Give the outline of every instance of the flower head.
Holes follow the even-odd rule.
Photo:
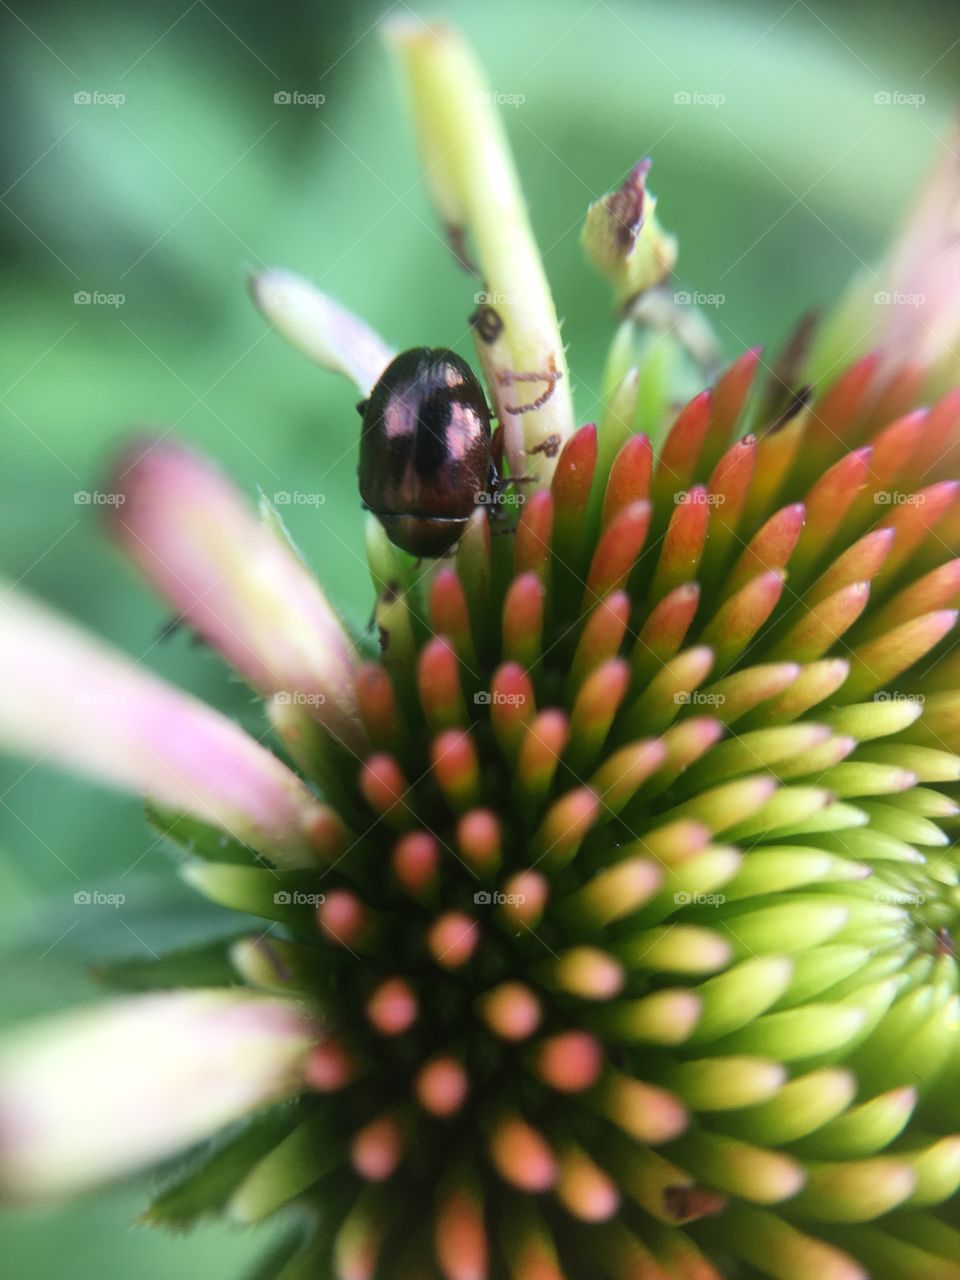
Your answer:
[[[795,385],[762,385],[760,350],[748,351],[680,407],[642,333],[675,248],[654,221],[642,164],[587,216],[587,251],[612,280],[621,314],[600,425],[575,428],[556,318],[500,133],[471,55],[449,31],[402,24],[390,33],[409,79],[434,197],[462,256],[469,237],[492,299],[473,327],[512,475],[495,509],[480,503],[452,559],[419,563],[395,548],[373,516],[367,529],[378,644],[351,639],[268,508],[257,519],[209,464],[163,441],[138,446],[119,462],[113,535],[150,583],[269,703],[269,723],[295,769],[228,723],[8,593],[0,614],[0,647],[17,683],[0,694],[0,731],[7,740],[146,795],[155,820],[183,851],[183,876],[210,900],[268,922],[224,947],[239,987],[150,995],[23,1033],[0,1057],[0,1186],[13,1198],[62,1193],[158,1159],[253,1113],[157,1195],[147,1219],[180,1227],[209,1212],[255,1223],[294,1201],[303,1209],[275,1274],[356,1280],[709,1277],[763,1274],[797,1280],[958,1275],[959,1238],[946,1207],[959,1185],[956,797],[960,771],[960,668],[951,648],[960,597],[959,394],[923,403],[920,373],[896,342],[824,375],[802,366]],[[307,354],[370,390],[392,355],[388,344],[305,282],[275,271],[253,282],[260,307]],[[909,232],[896,261],[915,269],[924,235]],[[940,312],[937,354],[956,331]]]

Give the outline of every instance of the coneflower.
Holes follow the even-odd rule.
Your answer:
[[[789,1280],[945,1280],[960,1276],[960,1236],[950,1204],[960,1182],[960,1001],[954,952],[960,668],[951,640],[960,593],[960,392],[917,406],[948,378],[957,322],[939,285],[910,325],[857,286],[811,350],[799,339],[771,375],[752,349],[681,406],[675,402],[710,343],[698,321],[678,320],[665,284],[677,247],[654,218],[645,162],[587,215],[586,252],[612,282],[621,320],[608,363],[600,424],[576,427],[558,324],[490,98],[468,53],[449,30],[403,24],[390,31],[412,91],[420,150],[439,212],[461,257],[475,255],[487,297],[472,322],[512,477],[493,508],[481,500],[452,558],[419,561],[397,550],[371,516],[366,546],[375,588],[375,629],[352,641],[268,506],[257,517],[212,466],[167,439],[136,443],[116,464],[111,531],[151,584],[264,698],[281,757],[10,590],[0,605],[0,731],[8,742],[145,794],[153,822],[181,849],[183,876],[214,902],[270,923],[221,947],[233,984],[209,988],[210,950],[166,958],[138,978],[155,989],[22,1031],[0,1055],[0,1186],[14,1202],[73,1192],[226,1132],[161,1188],[145,1219],[180,1229],[211,1213],[249,1225],[286,1208],[292,1234],[263,1276],[349,1280],[688,1280],[763,1275]],[[394,354],[375,333],[298,278],[272,271],[254,280],[254,296],[274,325],[320,363],[348,374],[366,396]],[[919,293],[953,262],[957,173],[942,166],[887,266],[891,290]]]

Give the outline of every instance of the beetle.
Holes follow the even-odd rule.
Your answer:
[[[418,557],[436,558],[445,555],[460,539],[476,506],[496,503],[501,485],[501,431],[491,432],[491,416],[483,390],[468,363],[450,349],[420,347],[398,354],[383,372],[367,399],[357,406],[363,418],[358,471],[360,494],[365,507],[378,517],[392,543]]]

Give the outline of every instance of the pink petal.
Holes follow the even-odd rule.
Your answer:
[[[167,684],[66,621],[10,588],[0,599],[0,740],[23,754],[60,763],[112,785],[138,793],[162,807],[189,814],[225,830],[284,867],[314,865],[308,833],[321,810],[310,790],[297,776],[226,717]]]
[[[355,707],[353,645],[314,578],[281,534],[260,521],[232,485],[212,465],[180,445],[164,440],[136,442],[118,461],[110,488],[120,499],[110,510],[110,526],[114,537],[150,583],[193,628],[216,649],[261,693],[296,705],[350,749],[357,750],[363,742]]]
[[[307,1053],[319,1034],[293,1005],[236,990],[201,990],[134,997],[53,1017],[15,1033],[0,1050],[0,1196],[25,1201],[68,1194],[172,1155],[258,1107],[300,1090]]]

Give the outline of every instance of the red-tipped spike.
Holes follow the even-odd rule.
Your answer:
[[[555,1182],[557,1175],[557,1163],[553,1153],[541,1134],[518,1116],[507,1116],[493,1126],[490,1137],[490,1154],[496,1169],[506,1181],[523,1191],[538,1193],[548,1190]]]
[[[769,518],[753,537],[734,565],[723,586],[721,598],[726,599],[760,572],[785,568],[796,545],[805,521],[806,512],[803,503],[796,503],[782,508]]]
[[[711,508],[709,536],[700,567],[700,574],[703,582],[712,582],[727,566],[734,553],[743,543],[736,537],[749,491],[755,464],[756,444],[753,436],[747,436],[733,445],[719,461],[710,478],[707,487]]]
[[[514,777],[514,789],[518,797],[524,801],[531,813],[546,796],[553,782],[560,760],[569,738],[569,723],[565,713],[552,709],[540,713],[528,726],[519,750]]]
[[[491,722],[495,734],[501,748],[508,760],[513,760],[525,734],[526,727],[536,714],[535,698],[532,683],[526,671],[516,663],[506,663],[495,671],[487,696],[477,695],[474,701],[489,705]]]
[[[379,985],[367,1001],[366,1008],[367,1017],[375,1029],[382,1035],[393,1036],[402,1034],[408,1030],[416,1020],[418,1015],[418,1003],[412,989],[407,981],[401,978],[390,978]]]
[[[704,450],[703,460],[705,469],[711,466],[727,447],[742,415],[762,356],[762,347],[754,347],[747,350],[720,374],[713,388],[710,425]]]
[[[554,508],[552,495],[547,490],[538,490],[530,495],[523,508],[514,536],[514,568],[517,575],[532,571],[544,582],[547,576],[552,544]]]
[[[539,872],[532,870],[525,870],[517,873],[508,879],[503,890],[505,899],[498,909],[503,917],[509,924],[533,929],[541,917],[549,896],[549,885],[547,879]]]
[[[558,989],[585,1000],[608,1000],[622,989],[625,979],[624,969],[618,960],[603,950],[588,946],[580,946],[569,949],[540,968],[545,980]]]
[[[643,685],[667,662],[679,652],[698,608],[700,597],[700,585],[689,581],[666,594],[651,611],[641,630],[631,656],[631,663],[636,684]]]
[[[474,668],[478,665],[473,641],[468,606],[462,583],[454,570],[448,567],[441,567],[437,572],[430,586],[429,610],[431,627],[434,634],[449,637],[459,657],[468,668]]]
[[[597,433],[595,425],[590,424],[576,431],[567,441],[558,459],[552,482],[552,492],[554,503],[554,547],[557,558],[566,565],[577,566],[581,561],[584,548],[582,534],[597,458]]]
[[[325,1040],[311,1049],[304,1066],[304,1080],[310,1088],[322,1093],[338,1091],[353,1081],[357,1073],[355,1062],[341,1041],[334,1037]]]
[[[517,982],[505,982],[477,998],[476,1004],[477,1011],[489,1028],[501,1038],[510,1041],[522,1041],[534,1034],[540,1024],[542,1013],[540,1003],[529,987]]]
[[[649,502],[637,501],[619,511],[599,539],[590,567],[581,606],[582,611],[588,610],[609,593],[617,590],[626,583],[642,550],[650,523],[651,510]]]
[[[724,602],[701,634],[701,641],[713,647],[715,658],[715,670],[721,674],[742,654],[755,634],[771,615],[781,596],[785,576],[782,571],[769,571],[759,575]]]
[[[807,517],[805,526],[791,559],[791,578],[806,578],[831,545],[836,530],[871,477],[872,451],[868,446],[848,453],[821,475],[805,497]]]
[[[489,809],[479,808],[466,813],[457,824],[456,841],[459,852],[464,861],[482,877],[487,878],[493,875],[501,864],[501,826],[499,818]]]
[[[467,722],[466,710],[461,689],[459,663],[455,649],[446,637],[434,637],[427,642],[420,654],[417,667],[419,695],[430,728],[435,732],[464,726]]]
[[[532,848],[549,864],[556,866],[564,864],[574,857],[587,833],[597,819],[601,811],[599,799],[589,788],[584,787],[567,793],[553,803],[532,841]]]
[[[418,1101],[423,1108],[435,1116],[446,1118],[460,1110],[469,1092],[469,1080],[463,1065],[454,1057],[443,1055],[432,1059],[419,1070],[414,1083],[414,1090]]]
[[[328,941],[349,949],[361,948],[371,928],[371,917],[368,909],[354,892],[338,888],[327,894],[316,910],[317,921],[321,932]]]
[[[535,1047],[533,1055],[534,1070],[543,1082],[560,1093],[581,1093],[595,1084],[602,1068],[603,1056],[601,1047],[595,1036],[585,1031],[568,1031],[552,1036]]]
[[[431,765],[433,774],[450,806],[457,811],[462,811],[476,804],[479,797],[479,766],[475,747],[469,733],[459,730],[451,730],[437,736],[431,745]]]
[[[579,775],[591,764],[606,739],[613,721],[627,693],[630,682],[630,666],[624,659],[612,659],[604,663],[585,680],[573,705],[570,722],[570,738],[566,759],[571,769]]]
[[[436,884],[440,855],[438,841],[426,831],[415,831],[401,838],[394,847],[392,855],[392,865],[395,876],[407,892],[419,899],[427,896]]]
[[[350,1145],[351,1163],[358,1174],[369,1182],[380,1182],[390,1177],[400,1162],[405,1144],[403,1130],[396,1116],[388,1115],[373,1120],[356,1134]]]
[[[870,596],[870,583],[858,582],[841,589],[809,609],[804,605],[802,615],[780,640],[772,645],[768,653],[771,657],[791,657],[802,663],[808,663],[823,656],[839,636],[843,635],[864,610]]]
[[[641,433],[628,438],[612,463],[605,493],[602,516],[602,528],[606,529],[619,511],[636,501],[647,499],[649,495],[653,461],[653,451],[649,438]]]
[[[568,694],[574,694],[585,678],[605,661],[614,657],[619,651],[629,621],[630,611],[630,598],[625,592],[618,591],[604,598],[593,610],[586,622],[577,645],[567,682]]]
[[[486,1280],[488,1273],[488,1242],[485,1228],[483,1203],[476,1187],[470,1179],[461,1178],[441,1188],[438,1201],[435,1237],[437,1260],[445,1280]]]
[[[841,554],[812,585],[804,595],[803,604],[809,608],[843,588],[857,582],[869,582],[878,574],[890,553],[894,542],[894,530],[885,527],[870,531]]]
[[[402,830],[410,825],[414,818],[408,784],[401,768],[392,756],[380,753],[369,757],[363,766],[360,776],[360,788],[364,797],[370,806],[393,826]]]
[[[677,491],[664,501],[675,503],[648,593],[651,604],[659,601],[678,586],[690,582],[696,575],[707,537],[710,515],[707,491],[700,486],[687,491]]]
[[[701,453],[710,424],[712,408],[712,392],[706,389],[693,398],[682,410],[663,442],[657,464],[652,489],[656,509],[676,492],[688,489],[696,477]]]
[[[584,1151],[572,1145],[561,1154],[559,1176],[556,1193],[570,1214],[584,1222],[593,1223],[608,1221],[617,1211],[620,1205],[620,1196],[615,1183]],[[666,1280],[666,1272],[659,1277],[651,1271],[651,1280]],[[695,1280],[694,1273],[690,1272],[690,1280]]]
[[[432,924],[427,936],[428,948],[435,962],[442,967],[453,970],[462,967],[471,957],[480,939],[479,922],[462,912],[451,911],[443,914]]]
[[[384,667],[377,663],[366,663],[359,668],[356,675],[356,683],[358,707],[372,745],[378,749],[395,749],[400,732],[400,720],[392,680]]]
[[[544,587],[539,577],[533,572],[528,572],[514,579],[507,592],[502,611],[502,647],[504,657],[530,670],[535,666],[541,656],[544,606]]]

